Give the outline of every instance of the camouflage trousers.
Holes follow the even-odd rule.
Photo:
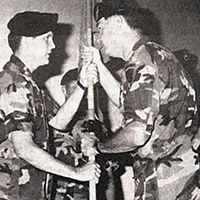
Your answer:
[[[53,187],[52,189],[51,200],[88,200],[89,198],[88,184],[76,181],[69,178],[65,178],[57,176],[54,176],[53,181]],[[76,140],[78,139],[68,134],[58,134],[56,135],[60,138],[59,140],[55,140],[55,156],[60,160],[61,160],[67,164],[76,167],[88,161],[84,160],[82,154],[79,150],[77,153],[77,145],[80,141]]]
[[[59,178],[56,181],[55,189],[56,189],[55,193],[54,194],[51,198],[51,200],[88,200],[89,198],[88,184],[86,183],[80,183],[73,181],[69,179],[65,179]]]

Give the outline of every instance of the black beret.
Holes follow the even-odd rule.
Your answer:
[[[8,23],[7,26],[11,33],[12,33],[19,36],[33,37],[38,36],[53,30],[54,29],[58,19],[58,14],[48,13],[43,13],[31,11],[26,11],[28,12],[24,12],[16,14]]]
[[[135,0],[106,0],[101,3],[97,3],[94,8],[94,17],[96,21],[98,21],[103,17],[107,18],[113,15],[120,14],[127,12],[131,12],[134,9],[140,6],[139,5]]]

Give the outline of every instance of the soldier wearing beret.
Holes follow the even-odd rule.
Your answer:
[[[102,45],[102,52],[110,56],[123,59],[126,63],[123,69],[120,83],[116,80],[105,66],[101,58],[99,51],[93,47],[86,47],[82,49],[82,59],[91,60],[96,64],[98,69],[100,82],[110,98],[119,109],[123,116],[123,121],[119,129],[111,136],[99,142],[96,148],[103,153],[119,153],[130,152],[133,160],[135,190],[134,199],[157,200],[200,199],[199,180],[199,148],[194,147],[192,142],[197,133],[196,115],[197,111],[196,96],[191,79],[185,71],[182,65],[170,50],[155,42],[156,37],[159,37],[159,27],[156,18],[149,10],[141,8],[136,4],[131,4],[131,1],[106,0],[101,3],[96,4],[94,13],[98,28],[100,41]],[[83,142],[83,147],[88,145],[86,138]]]
[[[57,110],[56,104],[41,90],[35,82],[32,76],[32,72],[42,65],[48,64],[50,55],[55,46],[53,39],[53,32],[59,16],[56,14],[33,12],[23,12],[15,15],[8,23],[8,28],[10,31],[8,38],[9,45],[13,52],[9,62],[4,66],[3,70],[0,74],[0,125],[1,129],[0,136],[0,196],[1,200],[37,200],[48,199],[47,190],[48,189],[47,172],[81,181],[87,181],[94,178],[99,175],[99,169],[95,164],[91,163],[80,168],[75,168],[64,163],[56,159],[48,153],[48,121],[53,117],[59,121],[59,114],[57,119],[55,115]],[[73,107],[73,102],[68,102],[71,106],[66,105],[58,111],[59,113],[66,112],[69,119],[76,111],[76,107]],[[84,94],[83,89],[77,86],[76,90]],[[75,101],[77,99],[72,95]]]

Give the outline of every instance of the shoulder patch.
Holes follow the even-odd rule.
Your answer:
[[[23,84],[21,83],[25,82],[24,78],[18,73],[17,73],[13,71],[7,70],[3,70],[5,71],[0,72],[0,89],[1,93],[6,90],[8,90],[8,91],[12,88],[18,87],[22,87]]]
[[[150,43],[146,44],[146,49],[147,51],[151,57],[152,62],[157,64],[161,64],[165,62],[165,61],[174,60],[174,56],[173,53],[166,48],[158,44],[154,43]]]
[[[12,72],[5,70],[1,72],[0,73],[0,89],[3,90],[8,87],[9,87],[9,85],[13,84],[14,80],[14,74]]]

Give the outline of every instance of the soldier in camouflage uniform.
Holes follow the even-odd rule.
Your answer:
[[[88,157],[83,154],[81,147],[81,140],[84,136],[88,130],[86,132],[86,126],[88,121],[87,112],[87,93],[85,93],[77,111],[73,118],[68,125],[68,129],[66,130],[69,134],[57,132],[59,133],[55,134],[55,140],[54,140],[56,156],[60,160],[64,161],[73,166],[80,166],[88,162]],[[74,180],[57,176],[54,177],[53,197],[57,200],[64,200],[68,199],[73,200],[89,200],[89,187],[88,183],[83,183],[75,181]],[[114,194],[114,184],[113,171],[119,170],[119,163],[115,161],[114,156],[106,156],[101,154],[96,157],[97,162],[101,165],[102,169],[102,174],[101,178],[97,187],[97,199],[104,199],[109,200],[113,199],[108,194]],[[61,81],[62,90],[66,97],[66,100],[68,100],[75,90],[77,83],[76,83],[79,75],[76,67],[75,69],[69,70],[63,77]],[[106,130],[105,126],[101,121],[104,121],[101,104],[106,102],[99,102],[99,107],[97,113],[100,121],[97,120],[94,121],[94,126],[98,129]],[[101,135],[98,135],[99,131],[96,132],[98,137],[106,137],[106,132],[101,132]],[[98,96],[106,97],[99,87]]]
[[[151,12],[138,6],[115,1],[107,1],[96,5],[96,9],[95,16],[98,23],[97,28],[99,29],[100,39],[105,53],[110,56],[121,58],[126,61],[121,77],[121,83],[117,82],[102,62],[98,50],[92,47],[85,47],[83,51],[83,59],[92,56],[93,62],[97,64],[100,78],[100,82],[113,102],[118,106],[123,116],[123,122],[120,129],[110,137],[99,142],[97,148],[100,152],[109,153],[130,152],[133,158],[134,179],[135,187],[135,200],[194,200],[200,199],[199,154],[199,150],[198,145],[194,147],[192,143],[197,133],[197,124],[196,116],[197,110],[195,93],[191,79],[175,56],[167,49],[151,40],[151,36],[156,34],[154,17]],[[86,138],[83,142],[83,146],[87,145]]]
[[[0,137],[0,200],[35,200],[48,199],[48,180],[47,172],[56,174],[64,177],[68,177],[82,181],[86,181],[94,178],[95,169],[97,169],[94,164],[88,165],[81,168],[76,168],[68,165],[56,159],[48,153],[49,146],[48,141],[49,137],[48,132],[48,122],[54,115],[57,120],[55,113],[57,111],[56,104],[50,100],[39,88],[33,79],[32,72],[37,69],[40,65],[45,65],[49,63],[49,56],[51,52],[55,47],[53,40],[53,30],[57,22],[58,15],[56,14],[33,12],[24,12],[16,14],[9,22],[8,26],[10,33],[8,37],[9,44],[13,52],[9,62],[5,65],[3,70],[0,74],[0,124],[1,128]],[[66,111],[66,108],[58,113]],[[73,115],[76,111],[69,113]],[[82,88],[78,89],[82,92]]]
[[[86,114],[87,116],[86,109],[87,111],[86,104],[86,98],[83,98],[80,103],[79,108],[73,118],[68,125],[65,133],[58,132],[54,134],[55,155],[58,159],[63,161],[72,166],[79,166],[82,164],[87,162],[87,157],[84,158],[80,147],[80,139],[84,133],[82,132],[83,130],[82,125],[86,119]],[[54,176],[53,199],[60,200],[70,199],[71,200],[89,200],[89,190],[88,183],[83,183],[70,179],[57,176]],[[78,70],[77,68],[67,72],[61,80],[61,84],[64,95],[65,93],[66,101],[74,91],[77,85]]]

